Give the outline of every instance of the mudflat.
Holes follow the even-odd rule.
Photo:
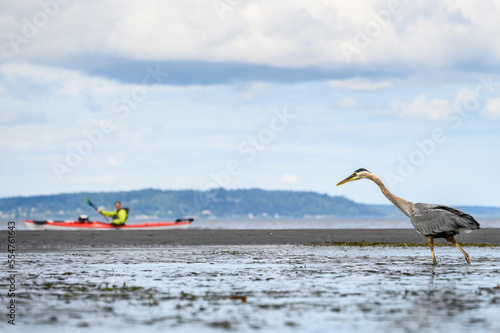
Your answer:
[[[322,245],[326,244],[361,243],[365,245],[376,244],[426,244],[425,238],[412,229],[281,229],[277,230],[263,229],[239,230],[189,229],[187,230],[153,230],[149,231],[137,230],[79,231],[29,231],[21,230],[16,232],[16,251],[22,252],[39,251],[59,251],[79,249],[106,248],[152,248],[178,246],[217,245],[302,245],[313,244]],[[474,245],[500,245],[500,228],[486,228],[468,233],[463,233],[456,236],[457,242]],[[0,243],[0,248],[3,253],[7,250],[7,231],[0,231],[0,238],[6,240]],[[447,243],[441,239],[437,239],[436,243]]]

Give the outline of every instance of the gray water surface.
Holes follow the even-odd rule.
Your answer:
[[[270,219],[196,219],[190,226],[191,229],[413,229],[409,219],[403,216],[402,218],[374,218],[370,219],[364,218],[347,218],[297,219],[280,218]],[[500,228],[500,219],[496,218],[477,218],[482,228]],[[18,221],[16,225],[16,230],[29,230],[22,221]],[[126,222],[131,225],[135,224],[144,223],[145,221],[139,221],[132,218]],[[7,230],[7,221],[0,221],[3,230]],[[159,219],[159,221],[165,221],[165,219]],[[102,218],[99,219],[104,222]]]
[[[452,247],[436,247],[438,265],[431,265],[430,251],[424,247],[371,246],[367,247],[331,246],[199,246],[138,250],[115,250],[69,251],[45,253],[18,253],[17,302],[16,326],[8,325],[4,317],[0,323],[0,329],[15,332],[135,332],[139,331],[208,332],[236,331],[241,332],[321,332],[335,330],[348,332],[500,332],[500,292],[500,247],[467,247],[472,263],[468,265],[458,250]],[[2,305],[7,303],[6,293],[2,292],[0,298]],[[0,289],[7,288],[3,281]]]

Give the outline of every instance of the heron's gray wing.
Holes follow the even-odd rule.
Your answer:
[[[436,235],[441,232],[449,228],[447,228],[445,215],[443,211],[434,209],[436,205],[422,204],[414,204],[416,213],[409,218],[413,226],[417,231],[419,233],[425,236],[432,235]]]
[[[457,227],[466,229],[471,230],[476,230],[480,228],[479,223],[470,215],[464,212],[454,208],[446,206],[441,205],[437,205],[435,209],[439,209],[445,211],[446,217],[450,219],[455,223],[456,223]]]
[[[410,217],[411,223],[418,232],[423,235],[432,235],[436,237],[451,237],[457,234],[464,229],[474,230],[479,228],[479,224],[469,215],[456,209],[447,206],[419,203],[414,204],[416,214]]]

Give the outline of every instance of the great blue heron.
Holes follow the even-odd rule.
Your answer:
[[[409,218],[414,228],[427,239],[432,255],[433,263],[437,265],[434,252],[434,238],[444,238],[449,242],[454,244],[464,255],[467,262],[471,263],[468,255],[455,240],[454,236],[463,231],[476,230],[480,228],[479,224],[472,216],[452,207],[432,204],[418,203],[414,204],[394,195],[387,189],[379,178],[365,169],[361,168],[336,185],[338,186],[348,182],[365,178],[371,180],[377,184],[384,195],[400,210]]]

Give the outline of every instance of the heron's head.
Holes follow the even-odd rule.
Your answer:
[[[337,186],[341,185],[348,182],[357,180],[365,178],[367,178],[368,175],[371,175],[371,173],[367,170],[363,168],[359,168],[361,169],[358,169],[351,175],[337,184]]]

